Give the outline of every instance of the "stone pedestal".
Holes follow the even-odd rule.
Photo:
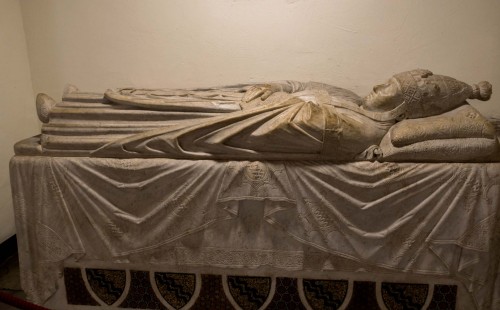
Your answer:
[[[246,309],[279,308],[285,304],[308,308],[354,308],[362,301],[372,306],[392,309],[407,302],[429,309],[443,304],[460,309],[494,309],[500,307],[498,217],[500,181],[500,163],[453,164],[379,163],[365,162],[338,164],[322,161],[287,162],[231,161],[152,159],[120,159],[72,157],[15,156],[10,163],[23,287],[29,298],[35,302],[65,309],[77,305],[112,305],[118,307],[155,308],[240,307]]]

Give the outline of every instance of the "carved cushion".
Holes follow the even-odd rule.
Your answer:
[[[480,138],[447,139],[433,140],[429,140],[415,143],[401,147],[397,147],[392,144],[390,139],[384,138],[380,145],[380,149],[383,155],[378,160],[384,162],[468,162],[472,161],[479,162],[498,161],[498,156],[499,148],[498,141],[494,139]]]
[[[410,119],[402,121],[393,126],[389,132],[390,138],[393,145],[397,147],[406,146],[415,143],[430,140],[470,138],[480,138],[495,139],[496,136],[495,127],[473,107],[467,104],[465,104],[453,110],[436,116],[418,119]]]
[[[499,144],[495,130],[495,126],[482,116],[471,106],[466,104],[456,109],[438,116],[429,117],[424,119],[413,119],[401,121],[391,128],[381,141],[380,146],[382,153],[382,161],[451,161],[455,162],[477,160],[487,160],[499,152]]]

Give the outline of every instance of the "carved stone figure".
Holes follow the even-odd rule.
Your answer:
[[[447,76],[435,75],[430,71],[420,69],[397,74],[381,85],[377,85],[367,97],[363,98],[346,89],[315,82],[303,83],[291,81],[252,85],[238,85],[221,88],[186,90],[153,90],[128,88],[108,90],[103,97],[68,90],[61,104],[56,104],[44,95],[40,95],[37,103],[40,119],[46,123],[42,129],[41,152],[49,154],[71,154],[100,157],[158,157],[200,159],[252,159],[273,160],[318,159],[336,161],[378,160],[383,161],[479,161],[492,160],[499,149],[494,126],[467,103],[466,99],[488,100],[493,92],[488,81],[471,86]],[[75,140],[75,135],[93,135]]]

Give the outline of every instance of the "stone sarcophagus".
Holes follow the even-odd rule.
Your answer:
[[[295,309],[405,309],[409,307],[421,309],[493,309],[499,306],[499,233],[500,179],[499,146],[495,127],[467,103],[467,99],[489,100],[492,87],[486,81],[473,86],[426,70],[415,70],[397,74],[364,98],[344,89],[320,83],[283,82],[190,90],[114,89],[102,94],[84,93],[70,86],[58,104],[44,94],[37,97],[37,110],[43,123],[41,135],[18,143],[10,167],[17,226],[23,288],[32,300],[60,309],[81,305],[130,308]]]

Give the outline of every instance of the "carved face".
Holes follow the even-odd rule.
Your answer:
[[[380,85],[376,85],[373,90],[365,99],[364,108],[368,110],[382,112],[391,110],[395,108],[403,102],[403,96],[398,83],[394,78],[390,78],[386,83]]]

